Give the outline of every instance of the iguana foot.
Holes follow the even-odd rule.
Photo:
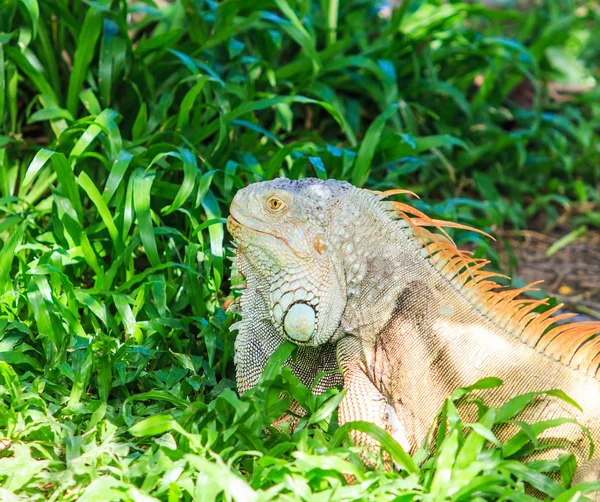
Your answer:
[[[388,402],[386,405],[386,410],[388,417],[386,429],[408,454],[411,450],[411,445],[408,439],[404,423],[398,416],[395,409]]]
[[[390,433],[406,451],[410,451],[410,444],[407,438],[403,422],[386,398],[375,386],[363,369],[360,340],[349,336],[338,342],[337,351],[339,364],[344,376],[344,388],[347,392],[339,407],[338,415],[340,424],[355,421],[366,421],[374,424]],[[368,466],[372,466],[373,462],[368,453],[378,454],[381,448],[379,442],[366,433],[352,430],[349,435],[357,446],[367,446],[362,456],[363,462]],[[385,468],[391,470],[393,465],[388,454],[384,452],[383,457]]]

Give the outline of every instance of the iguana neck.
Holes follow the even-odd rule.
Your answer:
[[[428,253],[422,242],[414,235],[414,229],[406,222],[396,219],[372,196],[365,196],[365,192],[357,190],[341,203],[338,216],[343,215],[341,219],[345,224],[335,226],[330,239],[341,259],[343,274],[347,292],[347,302],[341,326],[345,332],[363,337],[368,333],[372,335],[380,331],[384,326],[394,308],[395,300],[408,284],[416,280],[435,282],[440,280],[428,259]]]

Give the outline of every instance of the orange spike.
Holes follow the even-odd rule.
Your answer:
[[[596,377],[600,367],[600,322],[567,324],[556,326],[556,322],[574,316],[569,313],[554,315],[563,305],[559,305],[541,313],[534,312],[539,306],[547,304],[547,299],[537,300],[522,299],[518,296],[533,289],[541,280],[517,289],[508,289],[496,283],[494,277],[508,277],[483,269],[488,263],[485,259],[473,258],[471,252],[459,250],[444,228],[455,228],[477,232],[492,238],[489,234],[469,226],[431,218],[416,208],[401,202],[393,201],[384,203],[389,211],[390,206],[398,213],[398,217],[405,221],[411,226],[416,237],[421,240],[437,270],[477,308],[501,329],[506,329],[527,345],[555,359]],[[381,192],[375,192],[381,199],[398,194],[417,196],[408,190],[398,189]],[[426,228],[436,228],[435,233]]]
[[[524,308],[529,308],[528,313],[522,317],[514,327],[513,331],[516,335],[521,336],[528,325],[533,320],[541,314],[534,311],[537,307],[541,305],[545,305],[547,303],[541,299],[539,305],[533,304]]]
[[[578,348],[594,336],[596,330],[588,326],[582,329],[577,323],[563,326],[568,329],[566,329],[560,333],[549,344],[545,352],[550,356],[558,360],[563,360],[567,365],[571,361]],[[556,329],[555,327],[549,334]]]
[[[577,368],[581,366],[588,365],[590,360],[596,353],[600,352],[600,336],[597,334],[600,334],[600,326],[596,329],[597,336],[591,340],[583,346],[579,348],[573,357],[570,363],[573,366]]]
[[[593,377],[597,377],[598,370],[600,366],[600,352],[593,358],[588,368],[587,369],[587,374],[592,376]]]
[[[560,304],[534,317],[527,325],[521,334],[521,338],[525,343],[531,347],[535,346],[539,340],[547,326],[552,323],[552,319],[548,320],[555,312],[564,305]]]
[[[551,346],[556,347],[556,345],[562,345],[564,350],[565,343],[572,339],[573,337],[568,336],[573,330],[573,325],[565,324],[556,326],[544,334],[536,346],[539,351],[547,351]],[[573,316],[573,314],[563,314],[559,316],[555,316],[551,321],[555,322],[558,320],[566,319]],[[550,355],[550,351],[546,353]]]
[[[526,301],[517,309],[513,312],[508,312],[496,321],[504,328],[502,329],[508,329],[511,333],[522,319],[534,309],[538,306],[538,302],[534,301]]]
[[[434,226],[438,228],[444,227],[455,228],[476,232],[485,236],[495,241],[495,238],[486,232],[476,228],[461,224],[457,223],[449,222],[444,220],[434,219],[430,218],[426,220],[419,218],[414,218],[413,220],[416,226]]]
[[[394,201],[392,203],[396,209],[405,214],[410,214],[418,218],[411,218],[411,225],[415,228],[426,225],[417,225],[414,220],[421,221],[427,221],[432,222],[434,221],[424,213],[406,204]],[[447,239],[454,244],[453,240],[451,238],[447,232],[441,227],[438,225],[432,224],[426,226],[433,226],[440,230]]]
[[[412,191],[404,189],[390,189],[392,190],[388,190],[381,192],[376,192],[378,196],[382,199],[398,194],[405,194],[413,196],[418,199],[420,199],[420,197]]]

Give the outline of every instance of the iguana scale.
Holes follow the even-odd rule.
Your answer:
[[[581,412],[557,398],[541,397],[523,411],[519,420],[534,421],[571,416],[587,427],[596,443],[600,445],[600,322],[555,324],[570,314],[555,315],[560,305],[540,314],[535,311],[544,301],[523,300],[519,295],[533,286],[506,290],[492,280],[497,274],[482,269],[487,262],[458,249],[442,229],[460,225],[434,220],[407,204],[383,200],[403,189],[381,193],[357,188],[343,181],[308,179],[297,181],[282,179],[253,184],[235,194],[227,224],[237,246],[236,265],[247,284],[239,301],[242,319],[238,324],[235,359],[238,388],[241,393],[256,385],[269,356],[286,339],[300,346],[291,370],[308,386],[320,371],[342,369],[341,373],[330,373],[319,382],[316,392],[341,384],[347,392],[339,408],[339,422],[366,420],[390,431],[405,449],[413,453],[422,443],[441,405],[454,389],[470,385],[483,377],[498,376],[505,384],[487,393],[485,402],[494,407],[521,393],[560,388],[583,407]],[[600,462],[588,459],[589,439],[577,424],[567,423],[546,432],[545,437],[570,448],[582,463],[579,479],[600,480]],[[360,432],[353,437],[360,444],[373,446],[373,440]],[[518,431],[517,426],[497,432],[502,440]]]

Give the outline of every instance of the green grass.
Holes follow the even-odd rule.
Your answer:
[[[220,309],[230,296],[224,218],[235,191],[248,183],[281,175],[332,177],[379,189],[401,186],[420,193],[418,207],[438,216],[493,231],[502,227],[551,226],[556,215],[570,210],[572,225],[600,226],[599,162],[600,88],[594,84],[598,76],[600,17],[594,2],[544,1],[541,7],[525,11],[435,0],[406,2],[388,21],[379,16],[377,2],[356,0],[221,2],[184,0],[161,8],[148,1],[6,0],[0,4],[0,438],[0,500],[339,500],[486,499],[526,500],[524,481],[561,500],[574,500],[571,493],[543,473],[558,470],[568,485],[573,460],[524,464],[515,461],[535,445],[531,427],[506,445],[495,445],[489,428],[507,413],[483,408],[479,425],[463,430],[451,400],[444,409],[449,422],[448,438],[427,463],[414,466],[388,437],[380,437],[406,472],[366,471],[336,420],[337,390],[315,398],[276,362],[252,396],[237,397],[233,377],[233,320]],[[289,395],[303,403],[309,414],[293,434],[268,427],[287,408]],[[563,103],[551,99],[549,81],[591,88]],[[487,242],[464,232],[456,238],[479,245],[479,252],[494,256]],[[515,86],[529,81],[534,96],[522,107]],[[358,482],[348,486],[343,475],[353,475]]]

